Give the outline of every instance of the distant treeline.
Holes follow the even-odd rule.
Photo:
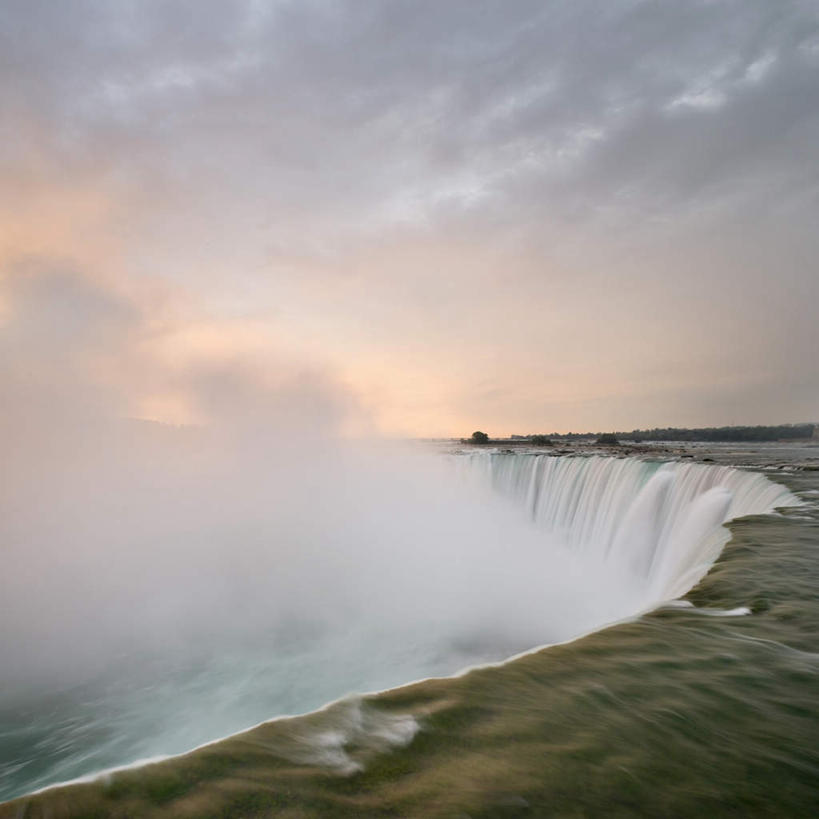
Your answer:
[[[694,429],[666,428],[659,428],[648,430],[635,430],[629,433],[616,433],[620,437],[631,439],[638,438],[644,440],[669,441],[694,441],[717,442],[748,441],[773,441],[787,439],[800,439],[811,438],[814,432],[814,424],[804,424],[800,425],[752,426],[738,426]]]
[[[815,428],[814,424],[789,424],[773,426],[736,426],[693,429],[677,428],[660,428],[615,432],[614,436],[619,440],[642,441],[691,441],[714,442],[757,441],[770,441],[812,438]],[[548,438],[573,439],[599,438],[603,433],[570,433],[566,434],[552,433]]]

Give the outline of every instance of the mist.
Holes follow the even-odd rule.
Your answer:
[[[184,656],[232,645],[265,641],[275,652],[276,640],[375,629],[378,633],[435,635],[433,641],[498,639],[520,648],[549,640],[569,603],[581,624],[591,603],[565,593],[566,565],[544,566],[542,538],[515,510],[456,483],[443,460],[394,445],[343,441],[302,427],[255,441],[252,430],[170,429],[152,424],[122,421],[101,426],[29,432],[30,443],[4,448],[17,459],[6,470],[16,478],[3,494],[2,523],[6,560],[3,578],[3,683],[79,681],[107,668],[123,652],[171,653]]]
[[[88,422],[32,423],[21,433],[4,437],[5,479],[0,506],[0,533],[5,555],[0,591],[0,714],[24,720],[29,746],[14,756],[2,797],[138,760],[176,753],[280,715],[306,712],[347,694],[383,689],[424,677],[451,674],[476,663],[499,660],[532,646],[568,638],[631,611],[634,599],[627,584],[613,584],[602,566],[592,573],[568,551],[545,549],[544,535],[503,498],[460,479],[447,458],[412,446],[373,440],[346,440],[337,433],[331,411],[323,428],[315,425],[320,384],[305,393],[305,382],[281,395],[289,425],[265,431],[247,406],[198,428],[170,427],[150,422],[98,417]],[[293,423],[293,408],[303,400],[307,424]]]
[[[215,356],[171,365],[157,353],[165,322],[142,301],[74,270],[34,264],[4,280],[0,365],[5,390],[0,439],[4,460],[0,490],[0,540],[5,558],[0,583],[0,710],[23,722],[27,745],[9,764],[9,787],[0,797],[148,757],[177,753],[275,716],[309,711],[340,697],[441,675],[581,635],[685,593],[715,559],[727,534],[720,524],[733,516],[772,509],[783,491],[760,476],[690,465],[664,470],[634,460],[452,455],[368,435],[368,415],[334,374],[306,359]],[[175,397],[198,422],[176,426],[128,416],[156,390]]]
[[[477,645],[495,656],[564,635],[565,610],[580,627],[612,615],[599,609],[600,594],[566,592],[571,558],[544,557],[543,536],[500,499],[457,480],[445,459],[410,446],[349,434],[349,429],[367,430],[366,414],[329,372],[303,361],[222,357],[171,368],[150,352],[158,334],[156,314],[141,301],[70,268],[31,263],[3,282],[6,313],[0,347],[5,403],[0,432],[4,461],[0,522],[5,561],[0,590],[2,613],[2,682],[5,688],[73,684],[110,670],[120,657],[147,654],[185,660],[244,644],[275,655],[279,643],[361,633],[364,644],[377,632],[394,640],[424,634],[430,656],[457,643]],[[199,423],[177,426],[127,418],[143,391],[158,387],[181,397]]]

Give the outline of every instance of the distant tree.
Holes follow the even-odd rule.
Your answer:
[[[619,442],[616,436],[612,433],[605,433],[600,435],[597,439],[596,443],[604,445],[618,445]]]
[[[470,441],[474,444],[484,445],[489,443],[489,436],[484,432],[480,431],[476,431],[472,433]]]
[[[530,437],[530,442],[535,446],[551,446],[552,442],[548,436],[546,435],[537,434]]]

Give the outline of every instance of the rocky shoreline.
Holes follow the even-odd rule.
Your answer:
[[[667,442],[622,442],[615,444],[604,444],[591,440],[572,441],[553,439],[551,444],[537,446],[528,441],[516,439],[491,439],[488,444],[480,445],[454,439],[443,442],[447,451],[453,454],[472,452],[500,452],[524,455],[634,457],[653,460],[690,460],[702,463],[715,463],[760,469],[796,471],[819,471],[819,441],[807,440],[757,443]],[[796,460],[782,455],[798,447],[801,458]],[[813,454],[805,455],[806,450]]]

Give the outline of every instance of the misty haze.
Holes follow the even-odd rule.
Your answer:
[[[819,709],[816,704],[819,559],[819,230],[819,8],[810,0],[447,2],[6,0],[0,17],[0,817],[495,816],[810,816],[819,798]]]

